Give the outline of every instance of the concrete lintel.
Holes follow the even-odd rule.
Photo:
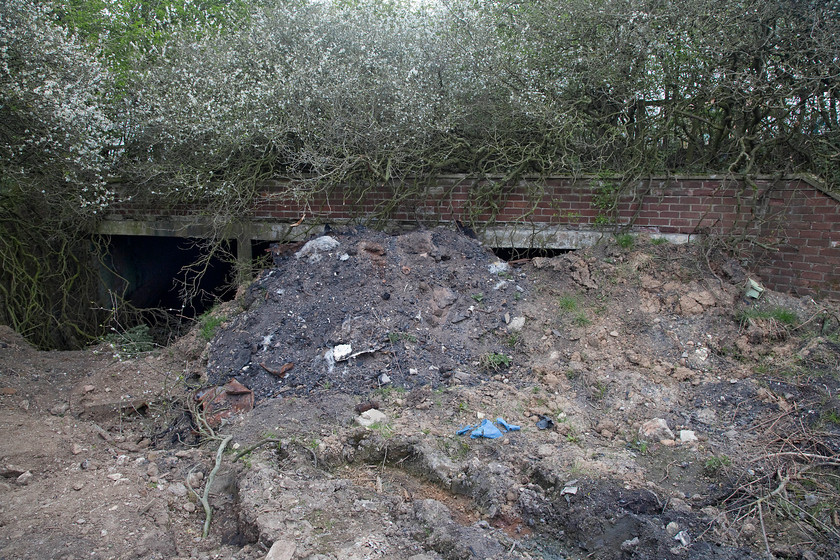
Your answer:
[[[101,222],[98,229],[99,234],[106,235],[147,236],[174,237],[185,237],[204,238],[212,235],[212,229],[209,224],[194,219],[188,220],[173,218],[171,219],[139,220],[130,220],[122,219],[118,220],[108,219]]]
[[[487,228],[479,236],[485,246],[494,247],[536,248],[570,250],[592,246],[613,236],[612,232],[592,230],[572,230],[557,226],[524,223],[499,225]],[[105,220],[100,224],[99,233],[109,235],[161,236],[202,238],[214,234],[210,224],[194,218],[174,218],[151,220]],[[245,245],[249,240],[270,241],[294,241],[324,234],[324,224],[304,222],[296,226],[283,222],[250,221],[231,226],[228,236]],[[654,232],[634,232],[629,233],[647,235],[652,238],[663,238],[672,243],[684,243],[688,241],[688,234],[665,234]]]
[[[569,230],[559,226],[541,226],[524,225],[515,225],[496,226],[485,230],[481,237],[484,244],[491,247],[508,247],[570,250],[579,249],[595,245],[610,238],[613,234],[609,232],[593,230]],[[685,234],[666,234],[654,232],[639,232],[629,231],[631,235],[646,235],[653,239],[661,238],[675,244],[681,244],[689,241],[689,236]]]

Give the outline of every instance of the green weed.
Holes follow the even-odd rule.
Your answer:
[[[759,320],[773,320],[787,327],[795,326],[799,320],[795,312],[781,307],[776,307],[768,310],[762,310],[754,308],[747,308],[742,310],[737,314],[737,318],[742,327],[747,325],[750,321]]]
[[[826,410],[821,413],[820,417],[821,423],[829,423],[837,425],[840,425],[840,413],[834,410]]]
[[[221,324],[227,320],[227,317],[222,315],[213,315],[213,310],[206,312],[199,317],[199,325],[200,333],[203,339],[209,342],[215,335],[217,329]]]
[[[400,341],[405,341],[413,343],[417,342],[417,338],[414,334],[403,332],[388,332],[387,336],[390,343],[394,344]]]
[[[141,324],[121,332],[112,329],[113,332],[104,337],[104,341],[110,345],[114,350],[117,359],[137,357],[139,354],[153,350],[156,346],[149,331],[148,325]]]
[[[606,396],[607,392],[607,385],[600,381],[597,381],[594,385],[594,389],[592,397],[595,400],[602,400]]]
[[[498,371],[511,365],[512,361],[511,357],[504,354],[493,352],[494,353],[489,353],[482,356],[479,361],[482,368],[489,371]]]
[[[634,244],[634,236],[630,234],[622,234],[616,235],[616,244],[623,249],[627,249],[631,248]]]
[[[561,311],[572,313],[578,309],[578,300],[575,296],[571,295],[565,295],[560,297],[558,301],[558,305]]]
[[[384,422],[378,422],[371,425],[369,429],[379,432],[385,439],[389,439],[393,437],[395,431],[393,427],[390,423]]]
[[[589,326],[592,321],[587,317],[585,313],[577,313],[572,321],[575,326],[582,327]]]
[[[731,465],[731,460],[727,455],[722,454],[718,455],[712,456],[705,461],[704,466],[704,472],[710,476],[717,476],[723,468]]]

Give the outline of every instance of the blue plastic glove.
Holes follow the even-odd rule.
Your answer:
[[[465,427],[463,427],[459,429],[456,433],[456,435],[463,435],[474,428],[474,426],[472,425],[468,425]]]
[[[518,431],[521,429],[520,426],[507,423],[505,420],[500,417],[496,419],[496,423],[500,425],[506,431]]]
[[[494,426],[491,422],[486,419],[484,419],[478,427],[471,433],[470,437],[474,439],[482,437],[490,439],[495,439],[501,437],[503,435],[499,429]]]

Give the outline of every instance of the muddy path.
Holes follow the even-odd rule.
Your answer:
[[[594,249],[508,265],[461,232],[438,229],[392,235],[355,228],[337,231],[304,247],[277,247],[274,263],[176,345],[130,358],[105,346],[77,353],[38,353],[7,329],[0,344],[0,558],[448,558],[765,558],[838,558],[840,524],[837,456],[840,451],[840,344],[837,305],[765,291],[758,301],[745,296],[746,270],[701,246],[676,246],[639,239],[631,243],[608,236]],[[202,537],[205,494],[212,518],[208,537]],[[208,388],[219,400],[208,406]]]

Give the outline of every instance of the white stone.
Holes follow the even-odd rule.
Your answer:
[[[296,545],[289,541],[275,541],[264,560],[291,560],[294,556],[296,549]]]
[[[513,332],[517,332],[521,331],[524,327],[525,323],[525,317],[515,317],[510,320],[508,327],[509,331]]]
[[[387,416],[382,412],[376,409],[371,409],[364,412],[356,418],[358,424],[364,427],[369,427],[374,424],[386,422]]]
[[[337,240],[329,236],[322,236],[308,242],[295,254],[295,258],[299,259],[304,257],[308,257],[308,261],[312,263],[317,262],[321,259],[321,253],[324,252],[330,251],[338,247],[340,244]]]
[[[510,266],[505,262],[496,262],[488,265],[488,269],[491,274],[497,274],[510,271]]]
[[[349,358],[352,353],[352,348],[351,344],[341,344],[334,347],[332,352],[333,358],[337,362],[343,361]]]
[[[681,443],[689,443],[699,441],[694,431],[690,430],[680,430],[679,435]]]
[[[183,497],[187,495],[187,488],[183,483],[179,482],[174,482],[168,487],[168,491],[174,495],[179,497]]]
[[[680,527],[678,523],[672,521],[667,524],[666,528],[666,532],[669,537],[673,537],[680,532]]]

